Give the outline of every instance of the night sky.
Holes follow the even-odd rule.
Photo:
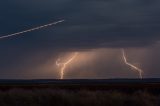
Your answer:
[[[78,52],[78,56],[66,67],[64,78],[74,79],[93,78],[100,78],[104,79],[111,78],[138,78],[138,74],[135,70],[124,63],[121,50],[124,48],[128,62],[138,67],[144,71],[143,76],[145,78],[155,78],[160,77],[160,0],[0,0],[0,36],[6,35],[32,28],[64,19],[65,21],[56,25],[30,32],[7,38],[0,39],[0,79],[27,79],[60,78],[60,67],[56,67],[56,61],[58,58],[63,62],[67,60],[76,52]]]

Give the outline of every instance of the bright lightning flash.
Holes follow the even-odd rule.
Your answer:
[[[60,79],[63,79],[64,77],[64,73],[67,66],[69,64],[75,59],[78,54],[76,51],[73,56],[67,61],[63,63],[59,63],[60,59],[57,60],[56,63],[57,66],[62,66],[61,70],[60,71]]]
[[[126,50],[122,49],[122,53],[123,59],[126,65],[127,65],[131,67],[136,70],[139,74],[139,78],[141,78],[142,80],[143,76],[142,75],[143,71],[139,68],[133,65],[127,61],[127,57],[126,56],[125,51]]]

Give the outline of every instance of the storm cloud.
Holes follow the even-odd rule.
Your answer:
[[[160,8],[159,6],[160,2],[157,0],[150,1],[148,0],[125,0],[121,1],[115,0],[111,1],[111,0],[65,0],[57,1],[59,0],[49,1],[42,1],[44,0],[36,1],[38,0],[29,1],[21,0],[23,1],[16,0],[12,1],[1,1],[1,8],[0,27],[0,31],[1,35],[3,35],[19,31],[46,23],[60,19],[65,19],[66,22],[53,28],[53,27],[40,31],[24,34],[24,41],[23,41],[26,46],[26,42],[30,42],[32,46],[36,43],[36,45],[45,46],[45,48],[49,46],[60,48],[87,48],[107,47],[112,47],[134,46],[146,46],[154,43],[159,40],[160,16]]]
[[[63,52],[82,51],[87,51],[95,49],[106,48],[113,48],[117,49],[122,48],[146,48],[151,47],[159,42],[160,38],[159,33],[160,35],[160,1],[158,0],[116,0],[44,0],[11,0],[6,0],[4,1],[0,1],[0,36],[6,35],[14,33],[35,27],[64,19],[65,22],[45,29],[31,32],[23,34],[23,36],[17,36],[4,39],[0,41],[0,59],[3,61],[0,61],[0,67],[2,75],[8,75],[8,73],[16,72],[19,73],[20,70],[28,70],[32,70],[31,73],[33,73],[33,70],[37,70],[35,68],[47,62],[50,57],[54,58],[52,59],[54,62],[58,55]],[[13,71],[18,69],[19,71]],[[104,70],[104,68],[100,70]]]

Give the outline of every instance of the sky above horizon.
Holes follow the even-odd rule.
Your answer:
[[[160,78],[160,11],[160,1],[158,0],[106,0],[29,0],[6,0],[4,1],[0,1],[0,37],[6,35],[32,28],[64,19],[65,21],[56,25],[38,30],[7,38],[0,39],[0,79],[6,78],[9,79],[30,79],[56,78],[60,78],[60,71],[61,67],[56,66],[56,60],[59,59],[63,62],[67,61],[76,51],[78,54],[74,59],[65,69],[64,78],[74,79],[93,78],[98,78],[102,79],[109,78],[139,78],[138,73],[132,68],[124,63],[122,51],[122,47],[124,49],[128,62],[138,67],[143,70],[143,78]]]

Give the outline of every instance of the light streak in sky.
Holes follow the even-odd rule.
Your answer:
[[[127,61],[127,57],[126,56],[125,51],[126,50],[122,49],[122,56],[125,63],[127,65],[131,67],[136,71],[139,73],[139,78],[141,78],[142,80],[143,76],[142,75],[143,72],[144,71],[139,68],[133,65]]]
[[[26,30],[14,33],[2,36],[0,36],[0,39],[2,39],[10,37],[19,35],[24,33],[31,32],[32,31],[41,29],[47,27],[58,24],[59,23],[64,22],[66,20],[61,20],[59,21],[58,21],[44,25],[36,27]]]
[[[60,75],[60,79],[63,79],[64,77],[64,73],[67,66],[69,64],[75,59],[78,54],[78,52],[75,52],[73,56],[71,58],[70,57],[68,61],[67,59],[67,61],[63,63],[59,63],[60,59],[57,60],[56,63],[57,66],[61,66]]]

